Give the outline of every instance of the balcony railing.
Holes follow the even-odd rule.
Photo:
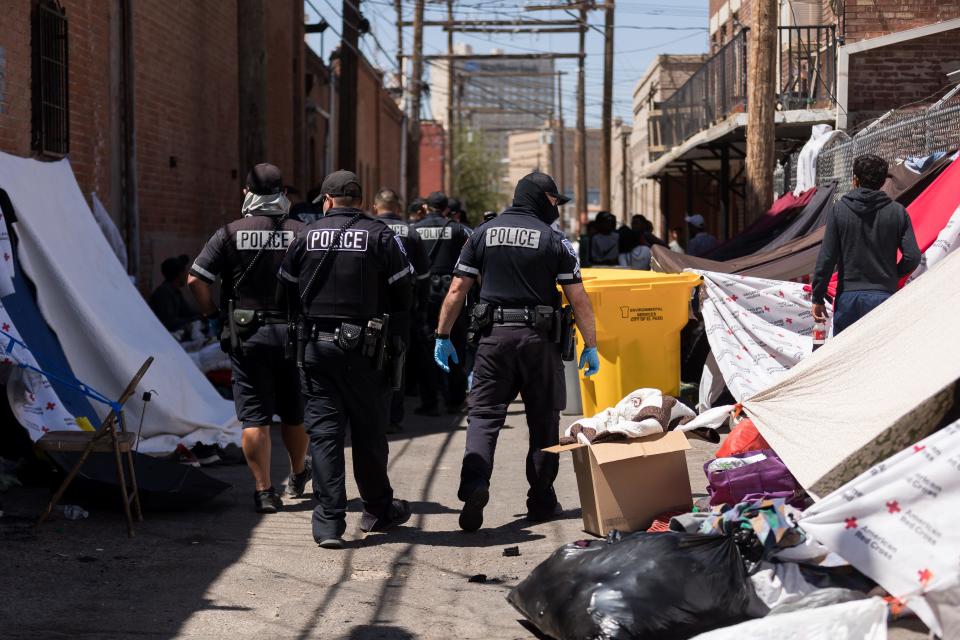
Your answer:
[[[649,124],[650,151],[654,158],[732,114],[745,111],[747,100],[747,41],[749,30],[743,29],[710,58],[673,94],[660,104],[659,110],[651,116]],[[837,43],[835,25],[779,27],[778,32],[779,61],[777,79],[777,97],[780,110],[804,109],[831,105],[835,100]]]
[[[745,109],[747,82],[747,32],[745,28],[710,58],[671,96],[661,104],[659,117],[651,119],[651,142],[664,151],[678,144],[730,114]]]

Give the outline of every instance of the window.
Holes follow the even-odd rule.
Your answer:
[[[33,150],[42,155],[62,158],[69,150],[68,66],[67,23],[65,12],[57,0],[41,0],[34,9],[32,37],[33,75],[32,97],[33,107]]]

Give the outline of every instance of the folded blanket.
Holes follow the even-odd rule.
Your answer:
[[[561,444],[587,444],[641,437],[672,430],[693,420],[697,416],[694,411],[671,396],[665,396],[658,389],[643,388],[630,393],[614,407],[606,409],[590,418],[583,418],[575,422],[569,427],[561,440]]]

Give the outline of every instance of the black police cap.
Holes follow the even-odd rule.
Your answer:
[[[452,212],[462,212],[462,204],[458,199],[454,198],[449,198],[447,202],[447,208]]]
[[[552,196],[558,200],[557,204],[562,205],[569,202],[570,198],[560,193],[559,189],[552,177],[547,174],[540,172],[533,172],[522,178],[533,183],[545,193]]]
[[[258,195],[268,195],[281,193],[283,190],[283,183],[281,171],[278,167],[268,163],[262,163],[254,166],[247,175],[246,182],[246,186],[249,191]]]
[[[324,195],[335,197],[343,197],[362,198],[362,189],[359,178],[352,172],[344,170],[340,170],[332,173],[325,178],[321,186],[321,194],[314,202],[321,200]]]
[[[430,208],[443,211],[442,210],[446,209],[448,205],[448,201],[447,197],[443,192],[435,191],[428,195],[426,199],[426,202]]]

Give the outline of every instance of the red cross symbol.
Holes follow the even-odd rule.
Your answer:
[[[739,355],[735,355],[736,359],[741,360],[742,360],[742,357]]]
[[[854,529],[858,527],[857,521],[856,517],[845,518],[845,529]]]
[[[46,409],[47,411],[51,411],[55,409],[56,405],[56,404],[52,402],[48,402],[46,405]]]
[[[933,574],[930,570],[925,568],[921,571],[918,571],[918,575],[919,581],[923,587],[926,587],[933,578]]]
[[[778,293],[779,296],[781,297],[785,297],[785,294],[781,289]]]
[[[5,331],[9,331],[10,327],[11,326],[7,323],[3,323],[2,326],[2,330]]]
[[[925,445],[915,445],[913,446],[914,452],[920,452],[924,450],[925,449]]]
[[[785,321],[788,324],[792,324],[793,322],[794,321],[790,318],[786,318]]]
[[[731,301],[735,302],[738,300],[738,296],[734,295],[733,294],[730,298]]]
[[[5,261],[9,261],[10,260],[10,256],[8,253],[4,253],[4,259]]]
[[[763,307],[764,311],[769,312],[770,310],[770,308],[766,305]]]
[[[898,501],[894,500],[895,501],[890,501],[886,502],[886,506],[890,514],[900,513],[901,509],[899,506]]]
[[[43,433],[47,433],[49,432],[49,428],[45,426],[44,426],[40,428]]]

